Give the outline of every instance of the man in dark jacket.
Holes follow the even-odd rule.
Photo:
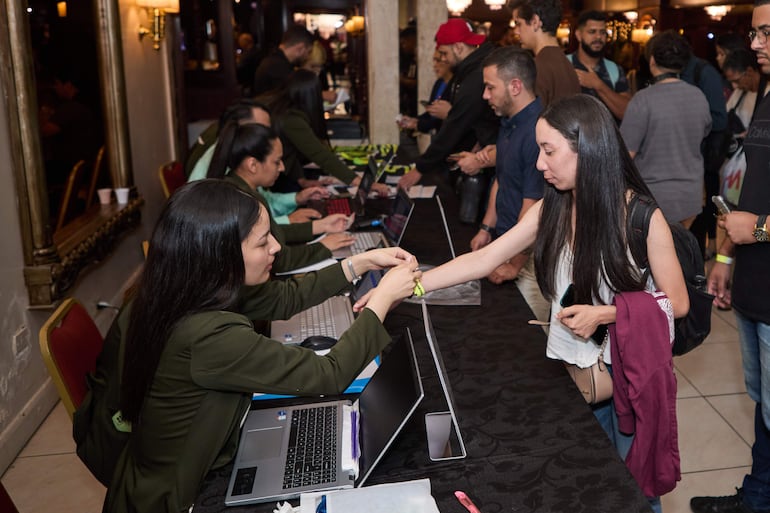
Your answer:
[[[437,49],[442,59],[454,68],[454,76],[450,83],[451,101],[437,100],[426,109],[434,115],[431,109],[448,111],[442,126],[423,155],[418,158],[414,167],[399,180],[399,187],[407,189],[418,182],[424,173],[446,170],[448,157],[453,153],[471,150],[477,143],[481,148],[496,141],[499,123],[494,113],[482,97],[484,87],[481,62],[494,48],[489,42],[485,42],[485,36],[474,33],[466,21],[459,18],[452,18],[440,26],[436,34]]]
[[[252,95],[258,95],[269,90],[280,87],[293,70],[295,66],[300,64],[308,55],[313,44],[313,35],[303,27],[298,25],[293,25],[286,30],[278,47],[265,57],[260,63],[255,73],[252,90]]]

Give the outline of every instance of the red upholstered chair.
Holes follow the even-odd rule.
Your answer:
[[[165,197],[168,198],[173,194],[175,190],[184,185],[187,181],[182,163],[177,161],[173,161],[164,165],[159,168],[159,176],[161,184]]]
[[[101,352],[103,344],[103,338],[87,311],[76,299],[68,298],[62,303],[41,328],[39,338],[41,353],[64,405],[71,419],[74,412],[84,399],[88,391],[86,379],[87,374],[95,370],[97,358]]]

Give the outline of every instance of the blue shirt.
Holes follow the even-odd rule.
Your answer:
[[[542,198],[545,184],[542,173],[535,168],[539,152],[535,136],[535,126],[542,108],[541,100],[537,98],[514,116],[502,119],[497,141],[496,176],[498,183],[498,192],[496,198],[497,222],[495,228],[499,236],[517,223],[524,198],[536,200]]]

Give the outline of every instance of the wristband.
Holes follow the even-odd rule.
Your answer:
[[[415,279],[415,286],[413,291],[413,295],[419,297],[423,296],[425,294],[425,290],[419,279]]]
[[[492,234],[493,230],[493,228],[488,225],[481,223],[479,229],[484,231],[490,234]]]
[[[734,260],[734,258],[721,254],[717,254],[715,258],[716,262],[721,263],[728,265],[729,265],[733,264]]]
[[[354,269],[352,258],[348,258],[347,260],[348,268],[350,272],[352,278],[352,282],[356,282],[362,278],[358,275],[357,275]]]

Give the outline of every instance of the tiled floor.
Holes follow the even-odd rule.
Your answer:
[[[689,513],[689,498],[694,495],[732,494],[751,464],[750,444],[753,440],[753,404],[745,394],[735,320],[732,313],[714,311],[712,333],[703,346],[689,354],[675,359],[679,387],[678,398],[679,439],[681,458],[682,480],[674,491],[661,499],[665,513]],[[88,472],[75,456],[70,421],[62,406],[58,404],[3,477],[2,481],[21,513],[34,513],[51,510],[53,504],[58,513],[96,513],[100,512],[105,490]]]

